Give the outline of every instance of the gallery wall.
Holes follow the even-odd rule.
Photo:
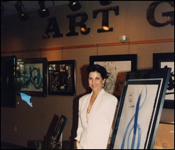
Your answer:
[[[47,97],[32,97],[31,101],[34,107],[30,107],[24,100],[23,102],[18,94],[16,97],[16,108],[7,108],[1,107],[1,141],[2,141],[27,147],[30,142],[37,140],[43,140],[48,133],[51,124],[55,117],[58,116],[65,115],[68,119],[63,134],[63,140],[73,140],[76,133],[78,109],[78,98],[88,92],[87,78],[86,73],[86,68],[89,64],[89,56],[106,55],[137,54],[137,70],[153,69],[153,53],[167,53],[174,52],[174,25],[168,24],[161,27],[156,27],[150,24],[147,19],[147,10],[149,6],[154,1],[114,1],[109,5],[104,6],[100,5],[99,1],[81,1],[82,8],[76,12],[72,12],[67,5],[63,5],[49,8],[50,14],[51,15],[45,18],[40,18],[37,11],[33,11],[29,13],[29,20],[22,22],[19,19],[17,15],[10,16],[2,18],[1,23],[1,56],[9,56],[14,55],[18,58],[40,58],[45,57],[49,61],[72,60],[76,60],[76,96],[47,95]],[[75,27],[78,36],[65,36],[69,31],[69,20],[68,15],[84,12],[88,15],[88,19],[85,24],[90,30],[89,34],[83,35],[80,31],[79,27]],[[93,11],[99,9],[105,8],[119,6],[119,15],[115,15],[114,11],[109,11],[109,27],[113,27],[113,31],[109,32],[98,33],[97,29],[101,28],[102,24],[102,15],[100,12],[95,19],[93,16]],[[55,17],[57,21],[60,32],[64,35],[61,37],[53,38],[53,33],[49,31],[50,39],[44,39],[42,37],[45,33],[49,17]],[[168,19],[162,16],[162,12],[174,11],[174,7],[171,7],[169,3],[163,2],[156,7],[155,15],[156,21],[163,23]],[[174,109],[163,109],[162,115],[161,117],[162,121],[169,121],[174,122]],[[126,34],[127,40],[125,43],[121,43],[119,37]],[[76,22],[80,21],[80,18],[76,17]]]

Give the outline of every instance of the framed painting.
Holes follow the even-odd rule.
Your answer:
[[[98,64],[106,68],[106,69],[109,74],[108,79],[107,77],[105,85],[104,87],[105,91],[116,96],[119,100],[121,94],[123,85],[125,78],[126,72],[132,71],[136,71],[137,69],[137,54],[132,54],[130,55],[108,55],[94,56],[90,56],[90,65],[94,64]]]
[[[75,60],[66,60],[64,61],[52,61],[48,62],[48,84],[49,82],[48,90],[48,94],[51,95],[75,95],[75,89],[76,77],[75,64]]]
[[[165,69],[151,70],[147,70],[132,72],[127,72],[125,82],[123,89],[121,97],[114,124],[109,149],[152,149],[154,145],[156,135],[163,107],[164,99],[166,93],[166,89],[170,75],[171,68],[163,68]]]
[[[169,67],[171,68],[171,72],[168,85],[167,88],[166,96],[165,97],[164,108],[173,109],[174,109],[174,93],[175,95],[174,88],[174,75],[175,77],[174,68],[174,53],[154,53],[153,56],[153,69],[157,69],[162,68]]]
[[[66,117],[63,115],[62,114],[57,124],[53,134],[51,137],[51,141],[49,142],[47,147],[45,148],[54,149],[61,149],[62,147],[62,141],[60,141],[61,135],[65,126],[65,125],[67,121],[67,117]]]
[[[39,96],[46,97],[47,95],[47,58],[27,58],[25,59],[17,59],[17,94],[24,93],[31,96]]]
[[[1,57],[1,107],[7,107],[16,108],[16,70],[17,60],[16,56],[5,56]]]

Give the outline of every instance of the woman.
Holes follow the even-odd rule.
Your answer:
[[[89,94],[85,95],[79,99],[79,115],[78,124],[77,135],[75,139],[77,140],[77,148],[80,149],[106,149],[107,147],[110,132],[117,104],[118,101],[116,97],[106,92],[103,88],[105,81],[107,78],[107,72],[105,68],[99,65],[93,65],[88,68],[88,80],[89,86],[92,90],[93,91]]]

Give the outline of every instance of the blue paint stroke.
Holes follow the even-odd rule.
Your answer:
[[[27,103],[30,107],[33,107],[31,102],[30,101],[31,96],[28,95],[23,93],[20,93],[21,97],[21,99]]]
[[[137,101],[135,113],[129,122],[126,128],[123,139],[121,147],[121,149],[124,149],[125,145],[125,141],[126,137],[129,127],[130,126],[133,119],[134,119],[134,124],[130,130],[129,133],[127,140],[127,149],[129,149],[129,141],[131,134],[132,130],[133,132],[132,142],[131,145],[131,149],[134,149],[135,148],[136,134],[137,132],[138,136],[137,142],[136,149],[139,149],[140,145],[141,133],[141,128],[139,124],[137,123],[138,121],[138,117],[139,111],[145,102],[147,95],[147,88],[145,85],[146,91],[146,92],[144,100],[141,106],[140,107],[140,102],[142,94],[142,92],[140,93]],[[138,133],[137,131],[138,129]]]

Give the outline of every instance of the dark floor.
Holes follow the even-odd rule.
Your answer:
[[[1,141],[1,149],[27,149],[29,148],[25,147],[17,145],[4,142]]]
[[[33,147],[25,147],[13,144],[4,142],[1,141],[1,149],[37,149]],[[71,146],[72,148],[71,143],[70,141],[69,141],[63,141],[62,148],[63,149],[72,149]]]

